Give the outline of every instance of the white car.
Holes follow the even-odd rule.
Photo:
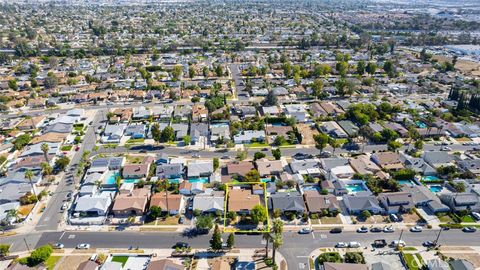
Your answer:
[[[76,247],[76,249],[88,249],[90,248],[90,244],[84,243],[80,244],[79,243]]]
[[[395,231],[393,227],[385,227],[383,230],[384,233],[393,233]]]
[[[412,232],[422,232],[423,230],[423,228],[419,226],[413,226],[415,227],[411,227],[410,230]]]
[[[356,230],[358,234],[359,233],[368,233],[368,228],[366,227],[363,227],[359,228]]]
[[[353,242],[349,242],[348,245],[349,248],[359,248],[361,246],[359,242],[357,242],[351,241]]]
[[[337,248],[347,248],[348,246],[348,244],[344,242],[339,242],[334,246]]]
[[[391,242],[391,246],[393,247],[397,247],[397,246],[401,247],[405,247],[406,245],[406,243],[402,240],[395,240]]]

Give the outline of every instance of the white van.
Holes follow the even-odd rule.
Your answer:
[[[406,245],[406,243],[402,240],[395,240],[391,242],[390,246],[395,247],[399,246],[401,247],[405,247]]]
[[[361,246],[359,242],[355,242],[353,241],[348,243],[349,248],[359,248]]]
[[[472,212],[471,214],[475,220],[480,221],[480,214],[476,212]]]

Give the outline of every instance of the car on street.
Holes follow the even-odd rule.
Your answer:
[[[352,241],[348,243],[348,247],[351,248],[359,248],[361,246],[360,243],[355,241]]]
[[[348,246],[348,244],[344,242],[339,242],[334,246],[337,248],[347,248]]]
[[[185,220],[185,219],[183,216],[179,218],[178,223],[180,224],[184,224]]]
[[[370,232],[375,233],[383,232],[382,231],[382,229],[378,227],[374,227],[370,229]]]
[[[196,153],[194,154],[192,154],[192,158],[200,158],[200,155]]]
[[[443,147],[439,150],[444,151],[452,151],[452,149],[450,147],[446,146]]]
[[[299,230],[298,233],[301,234],[309,234],[313,232],[313,230],[309,228],[303,228]]]
[[[368,228],[366,227],[362,227],[360,228],[359,228],[356,230],[358,234],[359,233],[367,233],[368,232]]]
[[[313,156],[309,154],[301,153],[295,153],[297,154],[293,155],[293,158],[297,160],[301,160],[314,158],[313,157]]]
[[[191,246],[188,243],[184,242],[177,242],[172,248],[176,249],[177,248],[188,248]]]
[[[334,227],[336,228],[332,228],[330,231],[330,233],[336,233],[334,234],[342,233],[342,228],[338,227]]]
[[[76,249],[88,249],[90,248],[90,244],[86,243],[80,243],[82,244],[78,244],[76,247]]]
[[[387,244],[387,243],[385,239],[376,239],[378,240],[374,240],[373,245],[374,247],[378,248],[382,248],[388,245]]]
[[[269,151],[269,148],[264,148],[260,150],[263,151],[266,152],[264,151]]]
[[[406,243],[402,240],[395,240],[391,242],[390,246],[395,247],[399,246],[400,247],[405,247],[406,245]]]
[[[393,227],[385,227],[383,230],[384,233],[393,233],[395,231]]]
[[[410,230],[412,232],[422,232],[423,230],[423,228],[419,226],[413,226],[415,227],[411,227]]]
[[[425,247],[431,247],[435,246],[434,242],[432,241],[425,241],[421,244]]]
[[[227,155],[225,155],[220,158],[222,159],[227,159],[231,158]]]
[[[60,243],[56,243],[52,245],[52,248],[55,249],[63,249],[64,248],[64,244]]]
[[[474,227],[464,227],[462,230],[463,232],[470,233],[476,232],[476,228]]]

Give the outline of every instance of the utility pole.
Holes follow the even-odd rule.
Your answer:
[[[437,246],[437,245],[441,232],[443,231],[443,227],[442,229],[441,227],[437,235],[436,239],[433,244],[435,245],[433,246]]]
[[[400,233],[397,245],[397,250],[400,245],[400,242],[402,238],[403,234],[403,228]]]
[[[25,238],[23,238],[24,241],[27,248],[28,252],[30,252],[30,249],[28,244]]]

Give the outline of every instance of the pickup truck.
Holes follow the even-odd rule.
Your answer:
[[[385,239],[377,239],[379,240],[374,240],[373,246],[377,248],[382,248],[388,245],[387,244],[387,243]]]

